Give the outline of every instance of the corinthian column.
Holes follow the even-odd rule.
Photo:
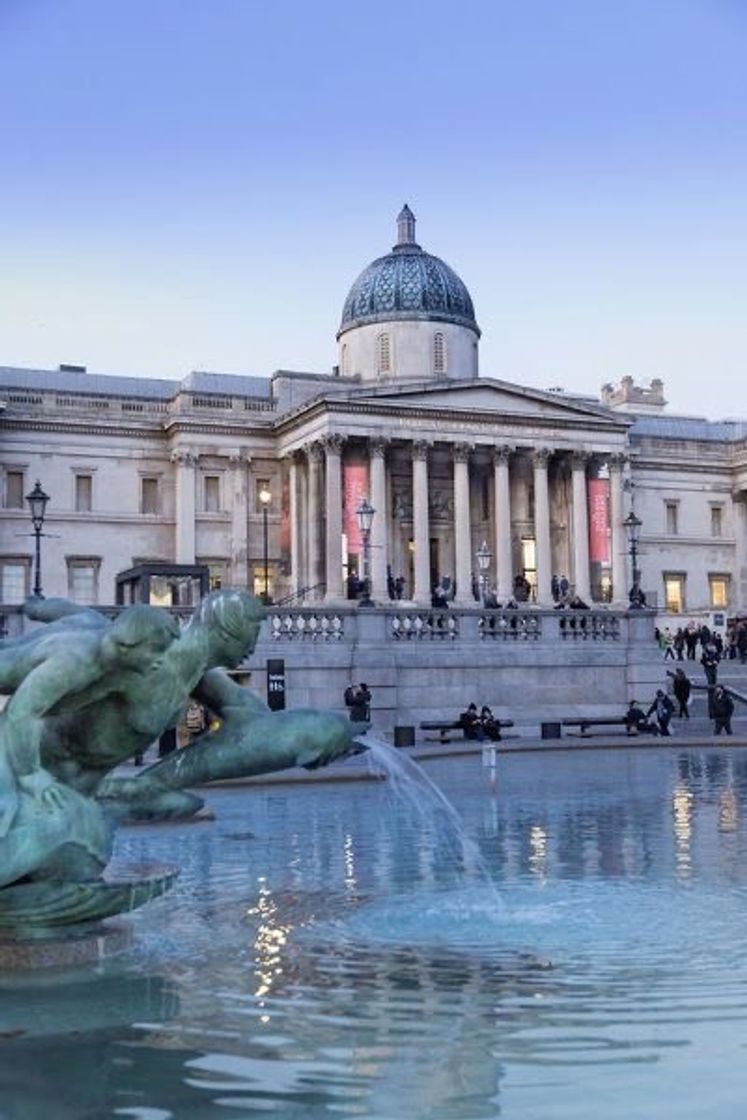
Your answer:
[[[238,450],[229,456],[231,487],[231,516],[232,526],[231,549],[231,586],[247,589],[248,583],[248,469],[250,457],[242,451]]]
[[[299,473],[299,452],[293,452],[288,456],[289,476],[289,518],[290,540],[290,587],[292,595],[297,596],[303,587],[303,576],[301,566],[300,542],[301,536],[299,529],[300,525]]]
[[[589,603],[591,595],[589,563],[589,531],[586,477],[587,454],[583,452],[574,452],[572,456],[572,488],[573,552],[575,593]]]
[[[342,568],[342,502],[341,457],[343,438],[337,434],[331,434],[325,438],[323,442],[326,458],[326,544],[325,555],[326,577],[326,600],[330,602],[341,601],[343,597]]]
[[[195,564],[195,540],[196,468],[198,457],[193,452],[180,449],[172,452],[171,461],[175,466],[176,477],[175,484],[176,523],[175,530],[175,558],[177,564]]]
[[[472,557],[469,490],[469,454],[471,449],[468,444],[455,444],[452,449],[454,476],[454,513],[456,604],[463,606],[473,605],[471,574],[473,569]]]
[[[423,441],[415,441],[412,446],[413,476],[413,530],[414,552],[414,587],[413,598],[418,605],[430,605],[431,599],[430,574],[430,552],[428,498],[428,444]]]
[[[321,468],[323,449],[319,443],[313,443],[307,448],[308,464],[308,501],[307,512],[308,516],[307,527],[308,553],[308,585],[311,589],[311,596],[315,599],[320,598],[321,590],[320,585],[322,581],[321,565]]]
[[[534,508],[537,581],[537,603],[546,607],[551,601],[551,554],[550,521],[548,480],[548,464],[551,453],[546,447],[535,450],[533,457],[534,479]]]
[[[388,512],[386,474],[386,440],[374,439],[369,442],[369,467],[371,498],[371,503],[376,512],[372,523],[370,549],[371,595],[376,602],[385,601],[388,597],[386,570],[389,559],[388,546]]]
[[[495,448],[493,452],[495,507],[495,545],[497,598],[503,603],[513,594],[513,587],[510,490],[509,477],[509,460],[512,449],[507,446]]]
[[[626,458],[622,455],[613,455],[609,457],[610,487],[611,552],[612,574],[612,594],[613,602],[621,606],[628,606],[628,589],[626,585],[626,542],[623,521],[623,482],[622,473]]]

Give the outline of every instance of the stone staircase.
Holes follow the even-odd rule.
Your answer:
[[[713,731],[713,722],[708,716],[707,693],[698,689],[693,689],[690,701],[690,719],[686,721],[674,717],[671,727],[673,734],[698,735],[706,734]],[[741,693],[747,698],[747,664],[743,665],[736,659],[719,662],[718,683]],[[705,684],[705,676],[699,661],[686,661],[680,662],[667,660],[664,664],[665,671],[673,672],[678,668],[682,668],[695,685]],[[747,703],[742,703],[734,698],[735,708],[732,724],[734,734],[740,737],[747,737]],[[672,678],[667,676],[668,690],[671,696]]]

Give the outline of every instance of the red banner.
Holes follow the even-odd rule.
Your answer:
[[[343,531],[347,539],[347,553],[360,554],[361,550],[361,537],[356,515],[356,511],[362,499],[368,497],[369,486],[368,473],[368,465],[364,463],[345,463],[343,467],[344,493]]]
[[[590,562],[609,566],[611,558],[610,492],[609,479],[589,479],[587,484],[588,490],[589,525],[589,538]]]

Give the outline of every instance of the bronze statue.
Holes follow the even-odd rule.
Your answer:
[[[236,684],[222,667],[235,668],[255,646],[265,611],[257,599],[243,591],[220,591],[207,595],[183,630],[165,610],[140,604],[125,608],[113,622],[95,611],[60,600],[33,603],[27,613],[47,623],[16,639],[0,642],[0,691],[11,695],[0,717],[0,926],[69,921],[102,916],[122,908],[121,893],[101,879],[111,854],[113,827],[122,817],[154,819],[192,815],[203,801],[184,788],[222,778],[260,774],[297,765],[314,768],[352,751],[357,728],[336,713],[312,711],[271,712],[258,696]],[[179,720],[191,697],[205,704],[221,725],[129,780],[108,777],[116,766],[144,749]],[[160,890],[149,882],[150,898]]]

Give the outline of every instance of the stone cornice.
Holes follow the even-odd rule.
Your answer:
[[[469,424],[471,430],[479,429],[483,433],[501,429],[496,438],[501,438],[507,427],[518,430],[526,427],[548,429],[583,430],[614,435],[625,436],[630,425],[628,420],[617,421],[588,414],[582,417],[566,416],[544,416],[540,413],[528,413],[439,407],[405,404],[401,400],[377,401],[372,399],[351,401],[328,397],[315,399],[306,409],[275,421],[274,430],[279,434],[285,434],[301,421],[306,422],[326,415],[335,416],[336,427],[340,425],[339,416],[345,414],[352,416],[373,416],[396,419],[398,424],[405,425],[412,420],[440,423]]]

